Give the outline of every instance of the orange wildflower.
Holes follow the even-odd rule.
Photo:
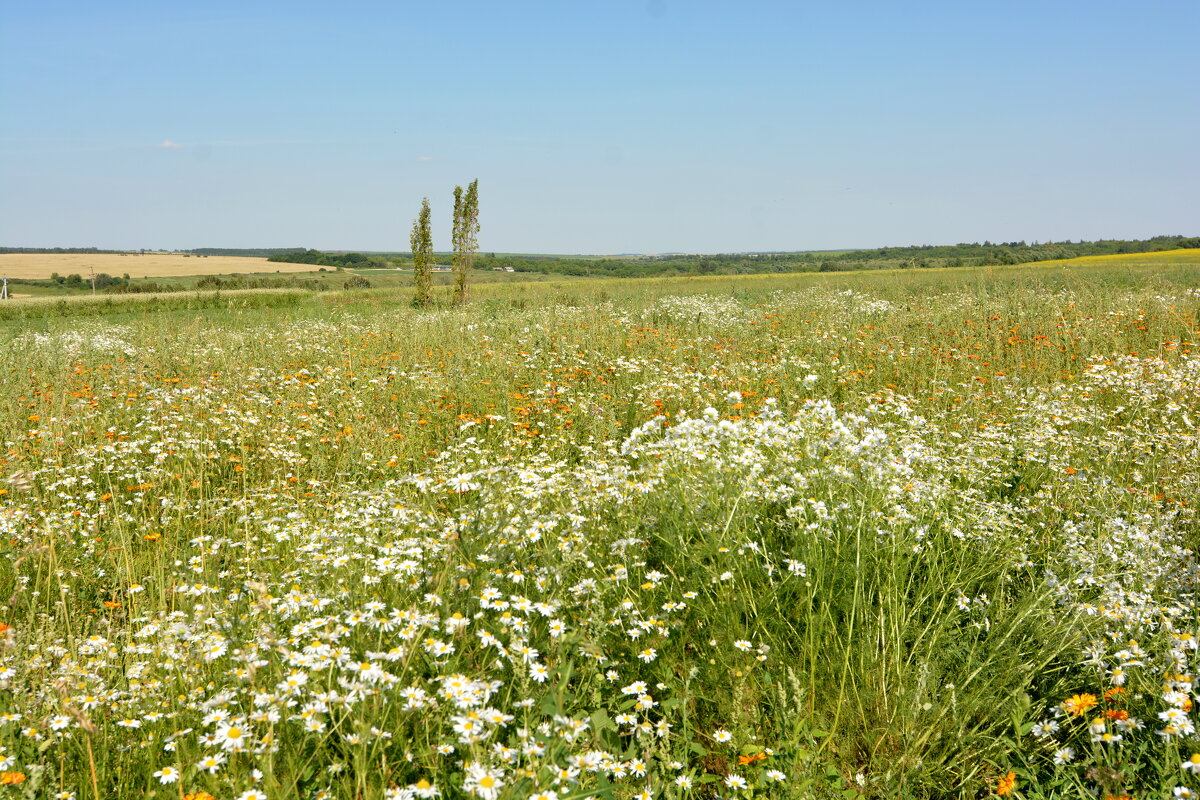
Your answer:
[[[189,793],[184,796],[183,800],[215,800],[214,796],[204,791],[193,793]]]
[[[1098,701],[1096,695],[1085,693],[1074,695],[1063,702],[1063,709],[1073,717],[1081,716],[1089,710],[1097,705]]]
[[[1010,771],[1004,776],[999,779],[996,791],[996,796],[1004,796],[1010,794],[1016,786],[1016,777],[1015,772]]]
[[[2,772],[0,775],[0,785],[14,785],[22,783],[26,779],[26,775],[21,772]]]
[[[739,765],[743,765],[743,766],[751,764],[757,761],[766,759],[766,754],[762,752],[750,755],[741,755],[738,759]]]

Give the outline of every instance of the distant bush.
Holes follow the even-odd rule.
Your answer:
[[[127,282],[106,287],[103,292],[110,294],[158,294],[182,291],[182,287],[171,284],[164,284],[153,281],[138,283]]]
[[[293,277],[285,278],[266,277],[258,278],[252,278],[235,275],[223,278],[219,276],[205,276],[197,281],[195,288],[201,290],[279,289],[297,288],[318,291],[325,291],[330,287],[326,284],[317,280],[306,280]]]

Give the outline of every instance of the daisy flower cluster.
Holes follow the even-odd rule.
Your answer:
[[[1178,330],[1195,299],[1108,315],[1063,292],[1030,299],[1031,308],[997,309],[965,291],[901,298],[854,290],[810,289],[745,297],[697,295],[520,308],[418,311],[396,307],[202,317],[175,333],[148,319],[15,334],[8,343],[0,535],[5,549],[0,650],[0,754],[7,783],[49,796],[412,798],[714,797],[868,795],[890,786],[991,786],[999,778],[980,765],[1010,760],[1012,790],[1070,780],[1116,792],[1146,785],[1108,775],[1129,757],[1181,766],[1154,779],[1193,792],[1195,635],[1198,361]],[[1175,344],[1148,358],[1115,346],[1143,330]],[[1030,710],[1029,735],[1004,749],[1017,703]]]

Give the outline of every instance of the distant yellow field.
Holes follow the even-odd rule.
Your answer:
[[[1146,265],[1178,265],[1191,264],[1200,265],[1200,249],[1178,249],[1168,251],[1090,256],[1085,256],[1068,259],[1034,262],[1029,266],[1048,266],[1055,265],[1078,266],[1094,266],[1126,264],[1130,266]]]
[[[92,270],[118,277],[127,274],[134,278],[247,273],[281,272],[287,273],[316,271],[314,265],[270,262],[263,258],[212,256],[202,257],[173,254],[146,253],[148,254],[0,254],[0,277],[38,279],[49,278],[53,272],[65,276],[75,273],[86,279]]]

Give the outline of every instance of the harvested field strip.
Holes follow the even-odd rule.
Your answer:
[[[314,272],[318,268],[312,265],[277,262],[270,262],[263,258],[212,256],[185,256],[181,254],[149,253],[144,255],[134,254],[0,254],[0,277],[28,279],[45,279],[56,273],[63,276],[78,274],[87,279],[91,271],[117,276],[128,274],[131,278],[189,276],[198,275]]]

